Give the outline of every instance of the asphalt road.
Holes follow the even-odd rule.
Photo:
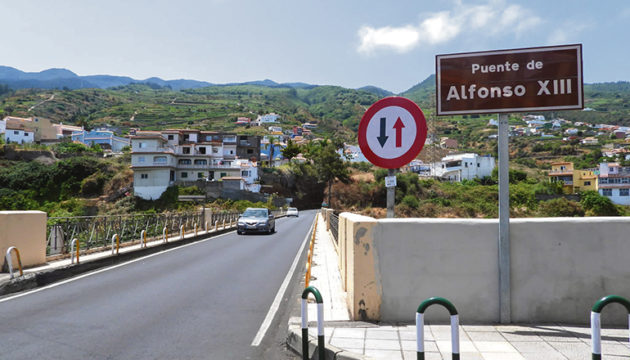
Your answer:
[[[278,360],[299,358],[286,349],[287,320],[299,302],[300,282],[305,256],[303,252],[294,275],[279,305],[278,310],[259,346],[251,345],[308,234],[316,212],[300,212],[300,217],[278,219],[276,225],[277,232],[272,235],[237,235],[233,232],[92,273],[18,298],[6,297],[0,300],[0,359],[268,359]]]

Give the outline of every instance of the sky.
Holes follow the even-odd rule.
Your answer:
[[[31,72],[54,68],[66,68],[80,75],[108,74],[144,79],[154,76],[167,80],[184,78],[219,83],[241,82],[268,79],[278,82],[299,82],[355,88],[372,85],[397,93],[405,91],[435,72],[435,55],[465,52],[582,43],[583,47],[583,70],[586,83],[630,80],[630,0],[537,0],[521,1],[499,0],[391,0],[177,0],[125,0],[19,1],[1,0],[2,28],[0,47],[0,64]]]

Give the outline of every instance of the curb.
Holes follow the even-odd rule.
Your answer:
[[[372,358],[364,355],[360,355],[349,351],[338,348],[329,344],[326,344],[325,353],[325,360],[371,360]],[[289,326],[287,338],[287,344],[289,348],[300,355],[302,355],[302,342],[301,327],[290,323]],[[314,360],[318,360],[317,349],[317,338],[309,334],[308,358]]]
[[[235,228],[229,228],[227,229],[222,229],[212,233],[189,237],[182,240],[176,240],[171,242],[158,244],[153,246],[89,261],[82,262],[78,264],[67,265],[63,267],[43,271],[35,273],[31,273],[0,283],[0,296],[6,295],[43,286],[87,272],[110,266],[116,265],[124,262],[165,250],[196,242],[216,235],[220,235],[235,230]]]

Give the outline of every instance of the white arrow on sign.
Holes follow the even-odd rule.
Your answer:
[[[416,136],[416,123],[414,117],[406,109],[396,106],[390,106],[382,109],[375,113],[370,120],[367,127],[366,138],[371,150],[378,156],[382,158],[389,159],[397,158],[407,153],[413,144]]]

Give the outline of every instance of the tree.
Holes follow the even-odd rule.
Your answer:
[[[302,150],[300,146],[292,141],[293,140],[289,139],[285,148],[281,150],[282,155],[290,161],[299,154]]]
[[[619,211],[609,198],[601,195],[597,191],[588,190],[590,191],[585,191],[580,194],[580,203],[587,213],[587,215],[602,216],[618,216],[620,215]]]
[[[312,160],[320,181],[327,183],[328,187],[328,204],[331,205],[332,185],[335,179],[347,183],[350,178],[348,168],[346,164],[336,150],[335,145],[327,140],[326,138],[318,143],[315,147],[309,149],[308,157]]]
[[[277,141],[276,137],[270,136],[269,139],[269,160],[268,158],[269,167],[273,167],[274,148]]]

